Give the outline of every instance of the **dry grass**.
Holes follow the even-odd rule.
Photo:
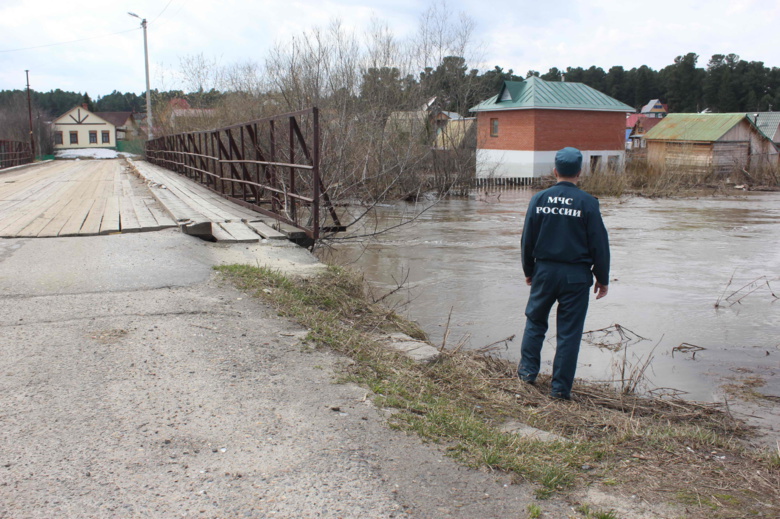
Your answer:
[[[365,298],[362,280],[336,267],[317,279],[290,279],[265,269],[235,266],[218,269],[240,287],[276,305],[280,312],[308,327],[313,341],[350,356],[356,361],[342,378],[372,389],[376,405],[396,408],[390,424],[445,445],[451,454],[470,466],[505,471],[539,485],[537,494],[540,498],[586,485],[608,485],[610,494],[631,493],[651,502],[670,502],[685,508],[684,516],[693,518],[775,516],[780,512],[780,467],[776,454],[749,451],[740,440],[750,436],[752,431],[720,405],[626,394],[609,386],[576,381],[573,402],[552,401],[549,397],[549,377],[539,377],[533,387],[517,380],[515,366],[488,351],[444,351],[438,363],[422,366],[382,346],[376,333],[398,330],[420,337],[421,330]],[[564,437],[568,441],[552,442],[534,441],[499,431],[507,420],[517,420]]]
[[[722,193],[737,184],[752,190],[776,190],[780,185],[780,178],[776,168],[766,167],[756,168],[750,173],[741,168],[736,168],[729,174],[710,172],[696,168],[663,168],[654,166],[643,160],[628,161],[624,169],[605,168],[583,175],[579,184],[582,189],[597,196],[612,196],[635,195],[650,197],[697,196]]]

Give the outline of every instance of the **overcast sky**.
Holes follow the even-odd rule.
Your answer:
[[[30,70],[31,87],[42,92],[57,88],[89,93],[93,99],[115,90],[142,93],[145,89],[142,34],[138,20],[127,15],[128,10],[149,19],[149,46],[153,88],[176,88],[171,70],[178,68],[180,57],[202,53],[226,65],[249,60],[261,62],[275,43],[287,41],[299,32],[340,19],[345,26],[361,34],[374,19],[385,21],[400,39],[416,32],[421,14],[430,5],[427,1],[399,0],[87,0],[0,0],[0,89],[24,88],[26,68]],[[677,55],[694,52],[700,55],[699,66],[705,66],[712,54],[734,52],[749,61],[762,61],[769,66],[780,66],[780,0],[658,0],[654,2],[634,2],[627,0],[448,0],[449,9],[455,14],[464,13],[476,22],[475,38],[485,62],[469,64],[482,69],[499,65],[523,75],[530,69],[546,72],[550,67],[621,65],[628,69],[645,64],[657,70],[671,63]]]

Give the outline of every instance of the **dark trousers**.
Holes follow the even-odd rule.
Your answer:
[[[541,350],[548,327],[549,313],[554,303],[558,301],[557,316],[557,348],[553,363],[552,392],[565,397],[570,395],[577,365],[577,361],[589,299],[589,294],[593,281],[590,265],[582,264],[571,264],[552,262],[537,262],[532,280],[531,290],[525,313],[527,320],[521,348],[521,361],[518,368],[518,374],[521,379],[531,382],[535,380],[540,370]]]

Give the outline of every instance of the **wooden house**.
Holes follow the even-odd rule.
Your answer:
[[[647,146],[647,160],[652,164],[663,167],[697,171],[711,171],[725,173],[744,168],[748,169],[766,166],[778,166],[778,146],[758,128],[751,118],[743,113],[719,114],[707,113],[705,114],[670,114],[645,135]]]
[[[545,176],[552,172],[555,154],[559,149],[570,146],[580,149],[583,154],[583,170],[587,171],[607,165],[618,166],[625,159],[625,129],[626,113],[633,112],[633,108],[581,83],[547,82],[535,76],[521,82],[505,81],[498,94],[470,109],[477,114],[477,178],[529,178]]]
[[[645,134],[660,122],[661,118],[650,117],[642,114],[631,114],[627,117],[626,124],[627,132],[626,136],[627,140],[627,150],[638,150],[646,147]]]
[[[71,109],[56,119],[53,124],[54,150],[93,148],[116,148],[116,127],[110,122],[89,111],[84,104]]]
[[[668,110],[667,105],[662,103],[659,99],[654,99],[650,101],[640,109],[640,113],[646,117],[651,118],[665,118],[668,114]]]

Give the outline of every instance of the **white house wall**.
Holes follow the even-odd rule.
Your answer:
[[[541,177],[552,174],[555,156],[558,151],[529,151],[507,150],[477,149],[477,171],[476,178],[528,178]],[[591,157],[600,157],[601,166],[606,166],[610,157],[617,157],[618,164],[623,165],[625,158],[625,152],[618,150],[581,150],[583,157],[583,172],[587,173],[590,169]]]
[[[116,147],[116,133],[115,126],[83,108],[75,108],[57,119],[54,124],[54,132],[62,132],[62,144],[55,144],[54,148],[58,150],[65,149],[104,148],[112,148]],[[97,143],[89,143],[89,137],[90,131],[97,131]],[[77,132],[78,138],[78,144],[70,144],[70,132]],[[107,130],[109,137],[109,143],[102,143],[102,132]]]

